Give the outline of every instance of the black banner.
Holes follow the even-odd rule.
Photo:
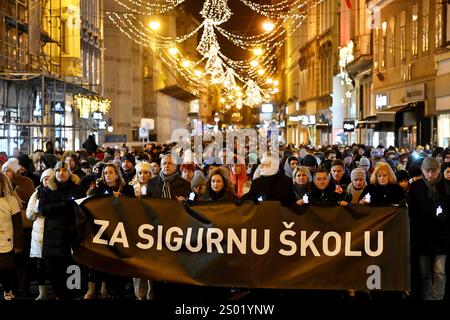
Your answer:
[[[409,226],[407,210],[399,207],[335,206],[305,206],[299,209],[282,207],[279,202],[263,202],[256,206],[253,202],[245,202],[239,206],[229,203],[203,203],[188,208],[172,200],[150,199],[139,199],[107,196],[87,199],[76,207],[77,223],[82,240],[74,248],[74,257],[77,262],[105,272],[128,277],[136,277],[201,285],[270,288],[329,289],[345,290],[350,289],[365,291],[372,289],[405,291],[410,289],[409,250]]]

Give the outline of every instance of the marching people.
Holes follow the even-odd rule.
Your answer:
[[[181,177],[190,183],[193,177],[195,169],[195,164],[193,163],[182,163],[180,167]]]
[[[207,191],[204,197],[204,201],[235,201],[235,195],[234,188],[228,176],[228,172],[226,168],[222,167],[218,167],[211,170],[208,178],[207,185]]]
[[[101,177],[96,180],[95,188],[87,190],[87,196],[100,195],[112,195],[115,197],[122,195],[134,196],[133,188],[129,185],[126,185],[121,175],[119,167],[112,163],[108,163],[103,168]],[[120,282],[111,275],[101,272],[89,268],[88,281],[88,291],[84,294],[84,299],[91,299],[95,298],[97,285],[101,283],[100,293],[100,297],[105,299],[111,297],[109,288],[115,281]]]
[[[150,181],[151,177],[151,165],[146,162],[140,162],[135,166],[136,174],[133,180],[128,184],[133,187],[134,195],[139,198],[144,197],[149,197],[149,193],[148,191],[149,187],[148,185]]]
[[[244,195],[243,199],[248,200],[252,200],[256,203],[263,201],[280,201],[282,205],[289,206],[295,203],[296,199],[291,179],[279,172],[278,157],[264,154],[259,167],[260,174],[261,176],[252,182],[249,192]]]
[[[405,170],[399,170],[398,172],[397,170],[396,176],[398,185],[404,190],[405,194],[409,191],[410,184],[409,182],[410,178],[409,173]]]
[[[311,191],[307,193],[308,203],[312,205],[316,204],[327,205],[345,205],[345,202],[343,202],[343,195],[336,192],[336,187],[334,181],[332,181],[331,176],[329,172],[323,168],[320,168],[315,171]]]
[[[336,188],[336,192],[340,194],[344,194],[348,186],[351,182],[350,178],[347,176],[344,163],[341,160],[337,159],[332,162],[330,171],[332,178],[332,179],[335,184]]]
[[[176,199],[180,201],[184,200],[185,197],[187,197],[190,191],[190,185],[187,181],[180,177],[177,171],[177,165],[175,161],[171,155],[166,155],[161,158],[161,169],[158,177],[153,178],[150,180],[149,189],[148,191],[150,196],[154,198],[172,199]]]
[[[55,175],[49,179],[47,187],[42,189],[39,204],[39,211],[45,219],[44,224],[44,231],[42,255],[48,274],[50,282],[54,290],[57,299],[69,299],[69,293],[66,284],[65,278],[67,266],[71,264],[71,245],[75,235],[75,229],[74,200],[83,197],[82,191],[79,185],[80,181],[79,177],[71,173],[68,163],[59,160],[55,167]]]
[[[20,253],[23,249],[23,234],[21,214],[21,200],[15,191],[6,175],[0,172],[0,284],[2,284],[4,292],[4,299],[9,301],[15,298],[13,291],[13,285],[15,261],[15,254]]]
[[[303,198],[307,193],[311,191],[312,176],[310,172],[306,167],[302,166],[299,166],[294,169],[292,176],[293,176],[294,190],[294,191],[297,201],[296,203],[301,206],[304,202]]]
[[[364,205],[387,206],[400,203],[405,200],[405,191],[397,183],[396,177],[390,165],[386,163],[380,162],[375,168],[370,180],[370,184],[364,188],[359,200],[359,203]]]
[[[134,177],[136,175],[135,166],[136,165],[135,158],[132,154],[128,153],[126,153],[121,159],[121,171],[122,177],[127,185]]]
[[[367,185],[366,180],[366,175],[365,171],[361,168],[356,168],[352,170],[351,175],[351,183],[348,185],[344,199],[348,204],[358,204],[359,202],[360,196]]]
[[[370,161],[367,157],[363,156],[362,156],[359,161],[359,163],[358,167],[364,170],[366,174],[366,182],[369,183],[370,181],[370,171],[371,165]]]
[[[151,170],[152,169],[150,164],[146,162],[140,162],[135,166],[136,175],[130,183],[134,190],[134,195],[138,198],[145,198],[150,197],[149,190],[149,183],[152,175]],[[139,278],[133,278],[133,284],[136,300],[152,300],[154,296],[154,285],[152,280]]]
[[[27,219],[33,222],[31,241],[30,258],[35,259],[36,261],[36,269],[39,292],[39,294],[36,300],[45,300],[49,299],[48,292],[48,288],[46,284],[47,276],[45,265],[42,256],[43,239],[45,219],[39,211],[39,201],[42,189],[48,186],[48,180],[54,176],[54,169],[46,169],[41,175],[40,180],[40,184],[30,198],[28,204],[26,211],[26,215]]]
[[[245,188],[247,180],[246,168],[245,161],[241,160],[242,161],[238,160],[238,157],[234,157],[232,161],[231,165],[229,165],[229,170],[230,180],[234,188],[236,197],[241,198],[247,190],[245,190]]]
[[[70,151],[64,153],[62,157],[62,161],[64,161],[68,163],[69,164],[69,168],[71,173],[76,175],[80,178],[82,178],[86,175],[84,171],[81,169],[80,164],[79,157],[77,153]]]
[[[150,163],[151,167],[151,176],[152,178],[157,176],[159,175],[160,167],[160,158],[153,158]]]
[[[191,187],[192,193],[189,195],[188,200],[192,202],[195,202],[202,201],[207,191],[207,185],[208,179],[204,176],[202,171],[200,170],[196,170],[193,177],[191,181]]]
[[[16,261],[15,266],[16,277],[13,284],[18,293],[15,294],[22,296],[30,296],[30,274],[31,270],[30,257],[30,246],[31,240],[32,224],[26,217],[25,209],[31,196],[35,190],[33,182],[30,178],[20,175],[20,166],[17,158],[12,158],[2,165],[2,171],[8,178],[14,190],[22,201],[21,217],[23,228],[24,246],[22,251],[14,256]]]
[[[446,281],[445,266],[450,243],[449,218],[449,205],[450,198],[446,195],[444,181],[440,172],[439,162],[434,158],[426,158],[422,163],[423,178],[412,183],[409,192],[408,203],[411,227],[411,235],[412,249],[418,257],[419,268],[420,272],[421,296],[423,300],[442,300],[444,297]]]
[[[49,280],[55,287],[56,297],[63,299],[68,298],[68,292],[62,288],[62,269],[71,259],[70,245],[74,224],[71,200],[81,195],[70,195],[78,185],[63,179],[78,158],[84,159],[85,172],[95,172],[83,179],[88,195],[129,195],[141,198],[161,198],[181,201],[187,199],[187,204],[195,204],[199,201],[232,201],[239,198],[257,203],[263,201],[279,201],[286,206],[310,204],[340,205],[357,204],[384,206],[401,204],[408,193],[414,190],[414,195],[408,195],[411,218],[412,257],[420,270],[417,277],[412,271],[413,282],[420,280],[423,299],[441,299],[446,265],[443,261],[447,254],[445,241],[438,243],[439,239],[446,239],[445,227],[450,231],[447,215],[450,196],[450,162],[446,162],[448,149],[436,147],[433,151],[419,148],[412,152],[400,147],[397,152],[391,145],[384,154],[382,145],[376,148],[354,145],[350,147],[336,146],[311,147],[290,145],[279,149],[286,161],[279,167],[278,152],[275,159],[265,154],[254,178],[255,165],[247,172],[246,164],[251,159],[258,163],[257,155],[246,149],[245,158],[225,166],[220,158],[211,158],[204,162],[206,171],[211,172],[207,179],[193,164],[183,162],[178,171],[177,161],[170,156],[159,157],[160,152],[167,153],[174,144],[155,144],[145,148],[143,154],[140,149],[126,148],[107,149],[105,158],[96,156],[88,159],[83,151],[70,151],[66,154],[81,155],[75,159],[64,155],[69,166],[58,164],[56,176],[51,176],[49,171],[44,171],[40,180],[40,184],[28,203],[27,212],[29,219],[34,220],[30,256],[38,261],[37,276],[39,291],[38,301],[49,298],[43,266],[39,259],[43,259],[50,269]],[[145,279],[134,278],[133,283],[137,300],[162,297],[157,289],[166,288],[167,298],[172,294],[196,296],[195,290],[174,286],[168,286]],[[96,288],[100,289],[99,296],[110,297],[110,276],[92,271],[89,280],[97,285],[89,285],[84,297],[91,298],[96,296]],[[19,193],[23,193],[25,188],[16,182],[17,160],[11,158],[4,172],[11,178]],[[53,158],[47,159],[50,155],[36,152],[35,160],[50,166]],[[26,154],[18,154],[19,163],[26,164]],[[121,171],[130,183],[125,184],[120,180]],[[50,210],[49,204],[61,206],[61,210]],[[133,154],[138,154],[142,162],[136,164]],[[14,285],[8,292],[17,296]],[[441,175],[435,178],[433,174],[436,168]],[[16,269],[20,260],[15,253]],[[357,154],[358,161],[353,161],[352,154]],[[408,171],[400,170],[405,168],[409,157]],[[368,158],[364,154],[372,158],[373,166]],[[42,202],[47,203],[46,208],[42,207]],[[357,163],[359,167],[350,171]],[[100,147],[98,153],[105,153]],[[0,271],[2,257],[0,252]],[[308,165],[299,167],[299,163]],[[315,172],[313,179],[310,172]],[[39,257],[39,240],[41,247]],[[113,154],[118,156],[114,161]]]

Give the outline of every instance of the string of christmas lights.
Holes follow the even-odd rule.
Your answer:
[[[124,8],[130,11],[135,13],[148,15],[161,14],[165,13],[174,9],[180,4],[186,0],[158,0],[146,1],[144,2],[140,0],[126,0],[128,4],[123,1],[119,0],[113,0],[118,4]]]
[[[270,5],[260,4],[247,0],[240,0],[248,7],[262,15],[277,19],[272,30],[257,35],[247,36],[232,33],[219,26],[229,20],[233,13],[228,6],[228,0],[205,0],[200,14],[204,20],[197,28],[187,34],[176,37],[167,37],[159,35],[157,29],[153,30],[144,24],[142,17],[137,17],[134,13],[146,14],[161,14],[173,9],[185,0],[148,1],[138,0],[114,0],[133,13],[124,13],[107,12],[107,15],[114,25],[129,38],[141,45],[152,48],[164,64],[174,69],[192,85],[197,86],[221,85],[223,91],[226,96],[227,106],[235,105],[239,110],[243,104],[253,106],[260,104],[274,89],[263,89],[262,86],[272,83],[272,77],[276,71],[276,56],[283,45],[286,37],[296,31],[307,17],[307,12],[313,9],[324,0],[286,0]],[[220,46],[217,39],[216,30],[235,45],[240,48],[254,53],[250,59],[238,61],[229,58],[220,51]],[[203,31],[196,49],[202,57],[193,63],[192,57],[184,57],[177,46],[198,33],[203,27]],[[237,85],[237,81],[241,82],[242,86]],[[311,1],[317,1],[310,5]],[[245,95],[241,92],[245,89]]]

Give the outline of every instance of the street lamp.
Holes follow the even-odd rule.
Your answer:
[[[263,29],[267,32],[269,32],[273,30],[274,28],[274,23],[269,20],[263,23]]]
[[[153,20],[149,22],[149,26],[151,30],[152,29],[154,31],[158,30],[159,29],[161,25],[159,21],[155,20]]]

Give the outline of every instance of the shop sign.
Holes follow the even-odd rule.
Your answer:
[[[384,109],[387,108],[389,102],[388,99],[388,95],[384,93],[379,93],[381,94],[376,94],[375,98],[375,102],[376,110]]]
[[[355,126],[355,121],[345,121],[344,120],[343,125],[344,132],[354,132]]]
[[[405,90],[405,102],[425,101],[425,84],[423,83],[421,84],[420,84],[408,87]]]

